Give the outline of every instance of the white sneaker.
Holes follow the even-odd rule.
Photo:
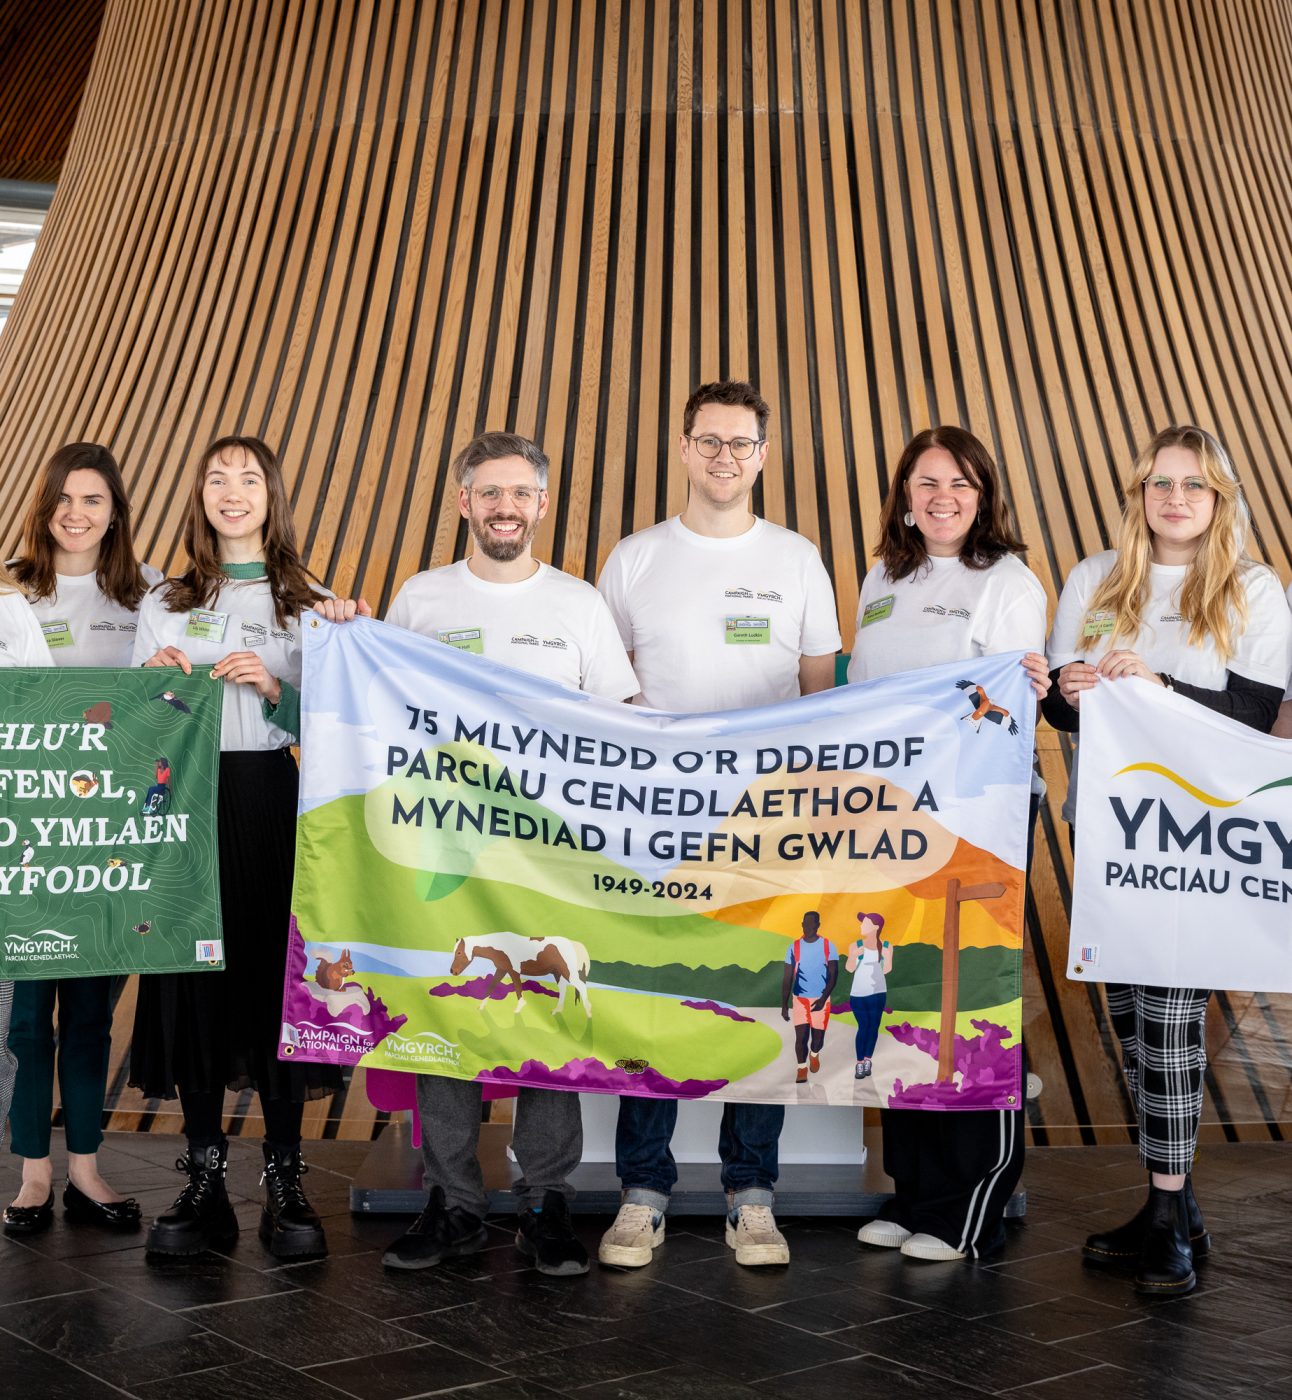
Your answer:
[[[951,1261],[965,1259],[965,1253],[929,1234],[920,1233],[911,1235],[901,1244],[901,1252],[904,1256],[930,1261]]]
[[[857,1239],[864,1244],[881,1248],[900,1248],[912,1236],[912,1232],[897,1222],[883,1219],[874,1219],[859,1229]]]
[[[665,1241],[665,1223],[663,1214],[646,1204],[625,1202],[621,1205],[615,1220],[602,1237],[598,1251],[599,1261],[605,1265],[630,1268],[644,1267],[651,1262],[654,1250]]]
[[[773,1211],[769,1206],[743,1205],[738,1208],[736,1224],[727,1218],[725,1236],[727,1246],[735,1250],[736,1263],[747,1266],[787,1265],[791,1259],[787,1241],[777,1227]]]

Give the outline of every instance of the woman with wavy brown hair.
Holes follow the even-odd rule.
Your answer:
[[[152,1098],[181,1098],[189,1150],[180,1165],[190,1180],[176,1202],[150,1229],[146,1247],[158,1254],[189,1254],[233,1239],[239,1227],[225,1189],[227,1150],[222,1117],[225,1090],[257,1089],[264,1117],[265,1199],[259,1235],[277,1257],[326,1253],[323,1229],[301,1189],[300,1131],[304,1101],[329,1094],[340,1084],[336,1068],[277,1060],[283,976],[289,924],[298,775],[290,747],[298,738],[302,614],[328,593],[312,580],[300,558],[281,468],[271,450],[259,439],[234,435],[213,442],[197,460],[183,533],[190,567],[151,591],[141,607],[135,664],[191,671],[193,664],[212,665],[212,678],[224,682],[218,814],[224,970],[141,978],[131,1057],[131,1082]]]
[[[48,1228],[54,1216],[53,1169],[50,1152],[54,1078],[57,1073],[67,1149],[67,1180],[63,1195],[65,1217],[71,1222],[121,1230],[138,1229],[139,1204],[123,1197],[101,1177],[97,1160],[116,991],[123,979],[104,977],[28,980],[16,985],[10,1044],[20,1063],[11,1115],[12,1151],[23,1160],[21,1191],[3,1214],[6,1234],[29,1234]],[[137,562],[132,538],[130,505],[121,471],[111,452],[99,443],[79,442],[60,447],[41,469],[24,525],[21,553],[9,566],[30,602],[48,647],[45,665],[115,667],[129,665],[140,600],[161,574]]]
[[[946,424],[921,431],[907,444],[896,466],[882,512],[877,560],[862,582],[848,680],[857,681],[1005,652],[1023,651],[1022,664],[1038,697],[1050,687],[1043,654],[1047,602],[1041,584],[1022,559],[1024,552],[996,464],[986,446],[968,430]],[[944,1112],[882,1107],[884,1167],[894,1181],[894,1195],[877,1217],[860,1228],[859,1242],[927,1261],[951,1261],[993,1253],[1004,1242],[1003,1212],[1022,1171],[1024,1147],[1022,1108]],[[1028,861],[1040,784],[1035,780],[1028,833]],[[869,1054],[863,1056],[861,1079],[874,1073]],[[882,1031],[877,1064],[883,1066]]]
[[[1247,555],[1251,520],[1239,479],[1222,445],[1208,432],[1190,424],[1160,430],[1140,453],[1126,485],[1124,510],[1115,549],[1089,557],[1075,567],[1064,586],[1047,650],[1056,685],[1043,707],[1056,729],[1078,730],[1082,697],[1094,687],[1132,677],[1170,689],[1231,718],[1268,733],[1279,709],[1292,655],[1292,616],[1274,572]],[[1124,1068],[1138,1116],[1140,1158],[1149,1173],[1149,1198],[1126,1225],[1088,1236],[1083,1253],[1090,1264],[1133,1266],[1136,1290],[1152,1298],[1184,1295],[1196,1287],[1194,1260],[1207,1254],[1211,1241],[1192,1189],[1191,1173],[1201,1109],[1208,989],[1107,985],[1109,1016],[1121,1044]],[[1074,821],[1080,750],[1062,814]]]

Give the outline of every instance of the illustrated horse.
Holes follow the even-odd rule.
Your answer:
[[[528,937],[510,931],[457,939],[450,972],[458,976],[475,958],[483,958],[493,964],[494,972],[486,987],[479,1009],[484,1010],[495,987],[507,977],[516,993],[516,1013],[524,1006],[521,978],[552,976],[559,988],[554,1016],[563,1009],[567,988],[571,986],[589,1018],[591,1013],[587,981],[591,962],[586,947],[565,937]]]

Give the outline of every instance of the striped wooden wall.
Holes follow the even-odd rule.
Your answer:
[[[72,133],[105,7],[105,0],[0,0],[0,179],[50,183],[57,179]]]
[[[1134,449],[1162,424],[1191,418],[1219,432],[1248,482],[1262,550],[1286,580],[1292,561],[1292,317],[1286,231],[1292,224],[1292,10],[1285,0],[871,0],[478,0],[207,0],[110,0],[80,115],[32,271],[0,344],[0,530],[11,545],[30,475],[50,448],[72,437],[102,438],[125,462],[147,557],[174,562],[184,474],[203,441],[232,429],[260,433],[282,450],[311,564],[332,587],[385,604],[410,572],[458,556],[465,540],[445,471],[456,446],[485,425],[538,437],[553,458],[553,505],[541,551],[590,579],[617,538],[680,508],[684,485],[671,448],[689,386],[728,373],[755,379],[775,411],[759,509],[816,540],[835,579],[847,639],[891,464],[910,434],[930,422],[960,421],[993,445],[1050,597],[1078,558],[1106,546]],[[1039,832],[1026,971],[1031,1057],[1047,1088],[1033,1112],[1034,1137],[1051,1142],[1124,1139],[1127,1105],[1098,994],[1063,978],[1071,865],[1058,812],[1070,750],[1048,730],[1041,738],[1051,792]],[[1214,1010],[1206,1118],[1222,1136],[1265,1136],[1292,1122],[1292,1013],[1285,999],[1224,997]],[[330,1131],[368,1132],[372,1117],[353,1093]]]

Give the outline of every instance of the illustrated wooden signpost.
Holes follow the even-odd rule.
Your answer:
[[[938,1082],[951,1082],[954,1072],[954,1055],[959,983],[959,966],[960,906],[963,902],[999,898],[1006,892],[1002,883],[989,883],[962,886],[958,879],[952,878],[947,881],[943,944],[942,995],[939,1041]]]

